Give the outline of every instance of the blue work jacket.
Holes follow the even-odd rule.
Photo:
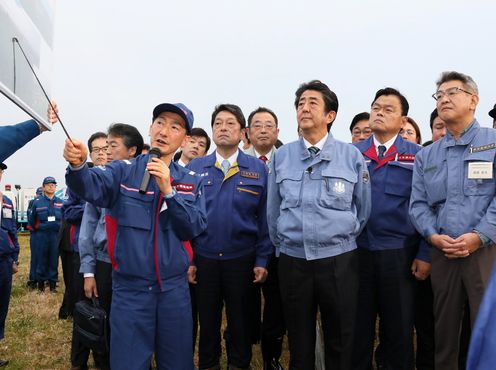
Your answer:
[[[429,246],[418,233],[410,219],[409,211],[409,203],[412,190],[412,179],[414,163],[417,152],[423,148],[418,145],[407,141],[398,135],[393,144],[385,154],[383,159],[379,160],[374,142],[373,136],[355,145],[363,154],[369,170],[371,183],[372,205],[370,217],[365,228],[358,238],[358,246],[373,251],[381,250],[398,249],[408,247],[418,248],[416,258],[430,263]]]
[[[13,205],[11,200],[5,195],[2,198],[2,205],[1,210],[2,214],[0,226],[0,260],[7,258],[12,262],[17,261],[19,252],[19,245],[17,237],[17,228]]]
[[[67,198],[64,202],[62,208],[62,212],[64,220],[70,225],[70,246],[72,251],[79,252],[79,247],[78,243],[81,224],[82,219],[85,208],[86,202],[76,195],[68,188],[67,191]]]
[[[38,124],[33,120],[29,120],[16,125],[4,126],[0,126],[0,162],[2,162],[12,155],[15,152],[22,147],[28,142],[40,134],[40,130]]]
[[[369,174],[362,155],[354,146],[335,140],[330,133],[320,153],[316,157],[311,156],[302,139],[286,144],[278,149],[270,166],[268,204],[267,208],[270,237],[279,252],[294,257],[310,260],[332,257],[356,249],[356,239],[368,220],[371,206]]]
[[[205,208],[202,193],[202,178],[172,162],[169,166],[172,183],[175,193],[169,197],[163,197],[154,178],[151,177],[146,195],[138,191],[150,155],[142,155],[132,160],[115,161],[105,166],[101,166],[90,169],[85,165],[77,169],[69,167],[66,174],[66,182],[73,192],[93,205],[107,209],[106,220],[109,256],[113,267],[113,282],[138,290],[155,292],[164,291],[174,283],[183,284],[191,259],[182,241],[192,239],[202,232],[206,226]]]
[[[96,264],[96,260],[104,262],[111,263],[109,255],[108,257],[107,242],[107,236],[105,220],[105,216],[106,210],[95,206],[90,203],[87,203],[83,215],[79,236],[80,269],[79,273],[91,273],[95,274]]]
[[[427,239],[435,233],[448,235],[453,238],[475,230],[483,234],[494,243],[496,239],[496,189],[495,170],[496,142],[496,130],[489,128],[481,128],[475,119],[465,130],[457,141],[448,131],[445,137],[425,148],[417,154],[415,164],[413,176],[413,186],[409,211],[413,222],[418,231]],[[485,174],[480,174],[480,166],[485,167]]]
[[[255,266],[266,268],[273,249],[268,233],[266,213],[267,201],[267,169],[263,162],[256,158],[247,155],[239,150],[236,164],[232,166],[225,177],[217,161],[215,152],[205,157],[195,159],[186,166],[204,178],[204,188],[206,203],[208,228],[200,235],[191,241],[195,253],[204,257],[223,260],[228,260],[252,254],[256,256]]]
[[[28,221],[31,226],[33,231],[58,231],[60,227],[62,216],[62,212],[63,200],[55,196],[50,199],[45,195],[43,194],[34,199],[29,216]]]

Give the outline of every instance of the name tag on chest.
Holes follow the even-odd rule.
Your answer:
[[[56,221],[56,217],[54,216],[48,216],[47,220],[49,221],[47,222],[52,222]]]
[[[12,219],[12,210],[10,209],[4,208],[2,211],[2,217],[4,217],[6,219]]]
[[[468,179],[492,179],[493,177],[493,163],[491,162],[469,162],[468,167]]]

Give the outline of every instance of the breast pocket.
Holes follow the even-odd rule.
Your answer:
[[[293,208],[298,206],[300,202],[300,195],[303,173],[303,171],[281,171],[276,174],[276,182],[279,187],[279,192],[282,199],[281,205],[281,209]]]
[[[153,200],[154,196],[151,194],[141,194],[138,192],[131,191],[121,188],[120,197],[121,195],[121,206],[118,222],[119,226],[129,227],[144,230],[151,230],[152,220]]]
[[[447,164],[445,158],[443,161],[427,165],[424,169],[424,175],[425,187],[427,195],[427,200],[429,205],[433,206],[444,203],[446,201],[447,193]]]
[[[470,154],[464,159],[464,194],[470,196],[485,196],[494,194],[495,190],[494,171],[494,160],[495,150],[489,150],[487,151]],[[487,167],[490,167],[491,178],[480,178],[487,176]],[[486,170],[481,171],[481,167]],[[486,171],[486,174],[481,173]]]
[[[388,163],[387,168],[385,188],[385,193],[388,194],[401,197],[408,198],[410,197],[412,188],[413,162],[412,164],[406,164],[394,161]]]
[[[357,182],[357,174],[350,171],[335,169],[323,169],[321,174],[322,178],[320,187],[319,204],[324,207],[340,210],[350,210],[351,208],[353,193],[355,185]]]
[[[248,213],[257,211],[260,202],[264,191],[262,180],[258,179],[249,179],[241,177],[237,179],[235,186],[234,203],[235,208],[241,212],[246,212]]]
[[[48,208],[46,207],[43,207],[36,209],[36,216],[40,222],[47,222],[48,220]]]

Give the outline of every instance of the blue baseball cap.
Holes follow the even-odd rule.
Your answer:
[[[186,130],[189,135],[193,127],[194,117],[192,111],[183,104],[181,103],[163,103],[156,106],[153,111],[153,117],[152,121],[154,121],[161,113],[166,112],[172,112],[177,114],[181,116],[184,120],[186,124]]]
[[[54,177],[50,176],[46,177],[43,181],[43,184],[41,185],[45,185],[50,183],[57,184],[57,183]]]
[[[42,194],[43,193],[43,189],[42,187],[38,187],[36,190],[36,195],[38,196]]]

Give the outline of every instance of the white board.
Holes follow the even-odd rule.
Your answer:
[[[34,119],[51,130],[51,125],[46,122],[46,112],[48,103],[19,46],[13,42],[14,38],[18,40],[29,60],[34,70],[49,96],[51,88],[52,54],[54,31],[54,0],[0,0],[0,92]]]

